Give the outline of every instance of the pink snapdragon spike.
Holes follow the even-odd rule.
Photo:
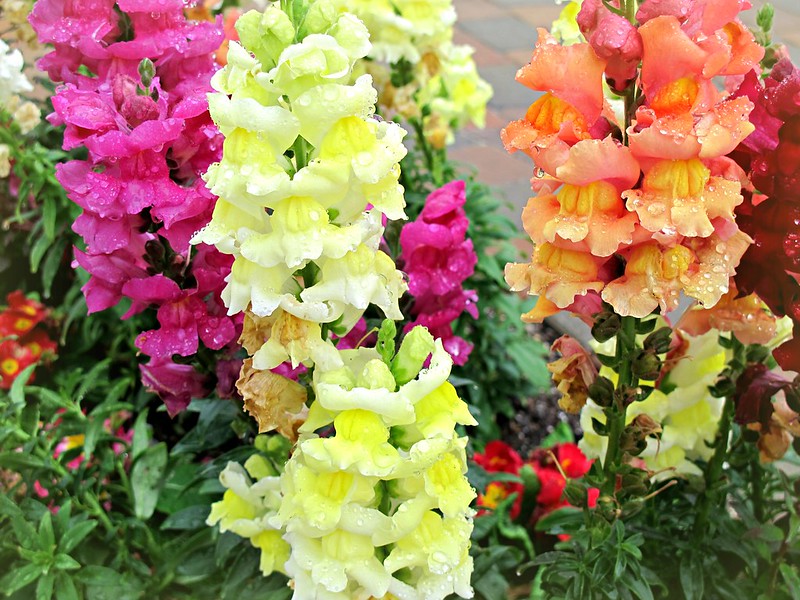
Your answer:
[[[190,249],[189,238],[209,221],[216,199],[206,188],[201,176],[221,155],[222,137],[209,117],[206,97],[216,65],[212,56],[223,40],[220,20],[195,22],[186,18],[183,0],[40,0],[29,17],[41,40],[55,47],[38,65],[56,81],[64,81],[53,98],[54,113],[47,117],[52,124],[65,126],[64,149],[86,146],[89,159],[71,161],[57,167],[57,177],[71,199],[84,210],[72,227],[84,239],[85,249],[75,249],[75,265],[86,269],[91,277],[83,289],[90,313],[112,307],[125,298],[132,302],[126,317],[154,307],[160,327],[142,333],[135,343],[152,360],[141,369],[144,384],[164,399],[171,415],[183,409],[193,397],[206,395],[210,382],[190,365],[173,363],[172,355],[193,356],[202,345],[214,351],[233,347],[241,329],[240,319],[228,316],[219,295],[230,272],[230,258],[207,246]]]
[[[418,219],[405,225],[400,233],[401,256],[409,281],[409,292],[415,299],[412,311],[415,320],[407,326],[406,331],[419,324],[427,327],[434,336],[440,338],[456,364],[465,365],[473,345],[452,332],[452,323],[465,312],[477,319],[477,294],[473,291],[463,289],[463,282],[473,274],[477,260],[472,241],[466,238],[469,221],[463,208],[466,201],[466,187],[464,181],[457,180],[447,184],[431,193],[428,197]]]

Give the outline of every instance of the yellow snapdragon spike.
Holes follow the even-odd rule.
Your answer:
[[[295,590],[304,589],[309,597],[382,597],[388,592],[400,598],[441,598],[453,592],[469,597],[470,560],[468,554],[472,512],[469,506],[476,494],[466,479],[466,438],[457,437],[455,425],[475,422],[446,379],[453,362],[439,341],[412,331],[395,359],[384,363],[375,349],[343,350],[341,368],[314,375],[315,402],[282,478],[283,503],[278,515],[293,550],[286,570],[295,580]],[[395,441],[413,430],[415,439],[407,444]],[[327,429],[332,423],[332,433],[321,437],[314,433],[316,428]],[[403,375],[402,386],[394,377],[392,368]],[[341,550],[345,542],[354,548],[349,554]],[[419,371],[409,381],[411,364]],[[447,540],[434,539],[444,530]],[[430,353],[430,367],[421,368]],[[392,575],[402,569],[402,579]]]

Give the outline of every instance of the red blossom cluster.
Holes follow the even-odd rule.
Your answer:
[[[536,498],[537,505],[531,516],[532,524],[547,514],[559,508],[571,505],[564,496],[567,479],[577,479],[583,477],[589,470],[593,461],[586,458],[576,444],[570,443],[557,444],[549,448],[540,448],[534,451],[528,460],[524,461],[518,453],[506,443],[498,440],[487,443],[484,453],[475,453],[472,459],[489,473],[506,473],[518,475],[525,464],[530,465],[537,477],[539,486]],[[523,500],[524,486],[522,482],[493,481],[488,484],[485,491],[478,495],[478,506],[487,509],[494,509],[506,498],[512,494],[518,494],[509,514],[513,520],[519,516]],[[589,507],[595,506],[599,491],[595,488],[590,488],[588,496]]]
[[[57,345],[40,325],[47,318],[49,311],[40,303],[27,297],[17,289],[7,296],[8,307],[0,313],[0,389],[9,389],[16,378],[26,367],[43,359],[47,359],[55,355]],[[33,381],[33,374],[31,374],[29,381]]]
[[[797,333],[800,322],[800,72],[790,59],[782,58],[762,84],[756,76],[749,76],[738,91],[764,108],[753,120],[757,130],[740,145],[737,159],[749,172],[756,192],[747,194],[745,203],[740,208],[739,224],[755,241],[744,256],[735,279],[738,288],[745,293],[755,292],[777,315],[791,317],[795,325],[795,337],[775,350],[774,357],[785,370],[800,371],[800,337]]]

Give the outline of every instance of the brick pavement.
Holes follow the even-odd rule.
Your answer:
[[[529,180],[532,170],[530,159],[520,153],[508,156],[503,149],[499,137],[501,128],[511,120],[520,118],[535,98],[534,92],[513,80],[517,69],[529,60],[537,36],[536,27],[548,27],[562,9],[552,0],[454,0],[459,19],[456,28],[455,40],[459,43],[469,43],[476,48],[474,56],[481,74],[494,88],[495,93],[487,112],[487,127],[481,131],[473,128],[461,131],[450,154],[453,158],[473,166],[481,180],[495,187],[514,205],[513,216],[519,223],[519,215],[530,194]],[[774,39],[787,44],[796,63],[800,63],[800,0],[771,0],[775,10]],[[756,9],[764,4],[766,0],[753,0],[754,8],[742,16],[747,25],[754,25]]]

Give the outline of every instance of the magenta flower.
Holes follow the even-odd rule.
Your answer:
[[[64,81],[53,98],[54,113],[47,118],[55,125],[65,125],[64,148],[87,147],[87,161],[72,161],[58,167],[57,177],[71,199],[84,210],[72,227],[85,241],[85,250],[75,249],[75,265],[86,269],[91,277],[83,289],[90,313],[108,308],[127,297],[132,303],[124,318],[155,308],[159,327],[142,333],[135,343],[152,360],[141,368],[144,384],[163,398],[171,414],[183,409],[192,397],[206,395],[205,380],[190,364],[174,364],[173,356],[193,356],[202,346],[225,353],[242,329],[240,319],[228,317],[220,297],[232,260],[210,247],[189,248],[190,237],[209,222],[216,198],[205,188],[200,175],[220,157],[222,138],[209,116],[206,97],[216,65],[212,55],[223,40],[221,23],[187,21],[184,0],[39,0],[30,19],[42,42],[52,43],[55,49],[38,63],[56,81]],[[230,379],[229,368],[219,370],[221,378]],[[81,66],[91,70],[93,78],[80,73]]]
[[[454,181],[436,190],[429,195],[417,221],[406,224],[400,233],[403,267],[409,278],[409,292],[415,299],[412,312],[416,320],[407,326],[407,330],[418,324],[428,327],[433,335],[440,338],[456,364],[465,364],[473,345],[453,334],[452,324],[464,311],[477,319],[477,296],[474,291],[463,290],[463,282],[473,274],[477,260],[472,241],[466,238],[469,221],[463,209],[466,199],[464,181]]]

